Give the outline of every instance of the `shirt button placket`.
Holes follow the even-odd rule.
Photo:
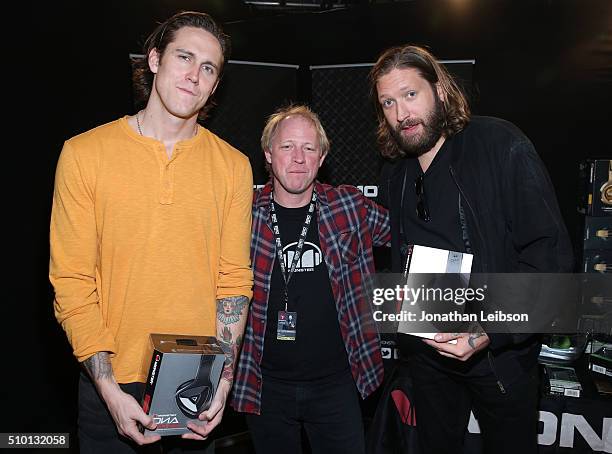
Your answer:
[[[162,176],[161,199],[161,204],[172,204],[173,189],[172,185],[173,185],[172,179],[173,165],[172,161],[165,163],[162,170]]]

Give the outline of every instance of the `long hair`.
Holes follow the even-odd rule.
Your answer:
[[[222,59],[218,77],[221,78],[225,61],[229,58],[230,48],[230,39],[210,15],[200,12],[184,11],[174,15],[156,27],[146,40],[143,47],[144,59],[134,63],[132,78],[135,96],[135,105],[142,107],[146,104],[151,93],[154,76],[148,65],[148,56],[154,48],[159,54],[160,61],[168,45],[174,41],[176,33],[184,27],[193,27],[202,29],[212,34],[219,42],[222,52]],[[203,106],[198,115],[198,120],[203,121],[214,104],[214,100],[210,100]]]
[[[392,159],[405,156],[404,152],[398,146],[390,131],[391,126],[387,122],[378,99],[376,84],[380,78],[395,69],[415,69],[419,75],[429,82],[434,92],[434,96],[437,96],[436,83],[444,94],[442,106],[443,122],[442,134],[446,137],[450,137],[463,129],[468,123],[470,119],[470,109],[466,97],[445,67],[436,61],[435,57],[428,51],[421,47],[410,45],[388,48],[378,59],[369,74],[370,84],[370,95],[374,103],[378,122],[377,137],[379,148],[382,155],[387,158]]]

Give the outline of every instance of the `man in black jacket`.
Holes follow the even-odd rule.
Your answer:
[[[516,126],[504,120],[488,117],[472,117],[465,97],[444,67],[425,49],[413,45],[390,48],[381,55],[371,72],[372,93],[378,116],[378,136],[381,153],[391,161],[383,170],[382,193],[386,196],[391,218],[393,271],[401,271],[409,243],[474,254],[472,273],[492,273],[571,272],[573,264],[571,247],[548,175],[531,142]],[[537,453],[538,391],[537,359],[540,347],[537,335],[487,334],[482,328],[468,333],[440,333],[432,340],[399,334],[399,347],[413,378],[418,434],[423,453],[460,452],[472,407],[480,424],[485,452]]]

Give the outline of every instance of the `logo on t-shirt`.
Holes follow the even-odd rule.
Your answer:
[[[320,248],[316,245],[307,241],[303,245],[301,257],[296,265],[295,272],[312,272],[316,266],[320,265],[322,260],[322,253]],[[297,241],[288,245],[283,248],[283,255],[287,269],[289,270],[292,264],[294,258]]]

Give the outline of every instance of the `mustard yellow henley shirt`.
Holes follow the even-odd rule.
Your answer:
[[[50,279],[55,291],[54,309],[78,360],[83,361],[100,351],[111,351],[114,374],[119,384],[147,380],[143,361],[150,333],[169,333],[201,335],[215,335],[216,299],[240,294],[252,298],[252,273],[249,260],[251,230],[252,174],[248,158],[202,126],[193,138],[177,143],[170,159],[162,142],[136,134],[125,117],[74,137],[65,143],[57,166],[50,231]]]

